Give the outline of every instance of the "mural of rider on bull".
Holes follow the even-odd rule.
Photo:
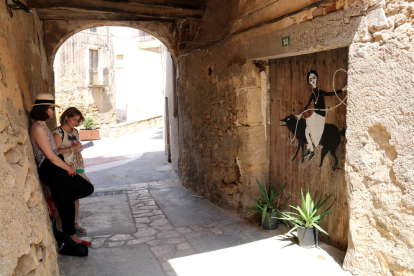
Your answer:
[[[346,93],[347,86],[345,85],[342,89],[331,92],[326,92],[318,87],[318,81],[319,77],[317,71],[311,69],[307,74],[306,80],[312,88],[309,99],[302,113],[295,115],[295,109],[293,109],[292,114],[281,120],[280,119],[281,126],[286,126],[298,141],[297,149],[292,161],[296,159],[300,149],[302,149],[302,164],[306,158],[307,164],[315,159],[315,147],[322,146],[320,163],[319,167],[322,167],[324,158],[329,151],[335,161],[332,171],[335,171],[338,164],[338,159],[336,155],[336,148],[340,145],[342,136],[345,136],[345,127],[341,130],[334,124],[326,124],[326,113],[342,104],[347,105],[344,103],[345,97],[342,99],[337,95]],[[325,103],[325,97],[337,96],[339,103],[331,108],[327,109]],[[304,118],[303,114],[309,111],[313,111],[311,116]],[[347,72],[343,69],[338,69],[333,76],[339,71]]]

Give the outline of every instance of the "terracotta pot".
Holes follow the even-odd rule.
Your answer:
[[[99,129],[95,129],[97,130],[79,130],[79,134],[80,138],[81,141],[90,140],[96,140],[100,139],[99,133]]]

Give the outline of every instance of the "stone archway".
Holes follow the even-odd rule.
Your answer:
[[[154,36],[162,42],[169,50],[173,58],[177,56],[176,43],[174,33],[175,24],[170,22],[149,22],[143,21],[139,22],[135,21],[128,22],[104,20],[100,21],[92,20],[79,20],[75,21],[57,20],[53,20],[44,22],[46,56],[49,64],[48,73],[51,81],[48,84],[48,92],[54,94],[54,78],[53,63],[56,54],[61,45],[71,36],[85,29],[103,26],[119,26],[139,29],[148,33]]]
[[[114,26],[101,26],[84,29],[69,37],[64,36],[60,41],[66,40],[53,53],[53,72],[55,79],[54,86],[55,99],[61,106],[56,112],[56,118],[59,122],[61,112],[70,107],[77,107],[85,117],[93,118],[96,127],[100,129],[99,137],[116,137],[128,134],[149,124],[159,124],[162,120],[162,102],[164,102],[164,71],[161,56],[171,56],[161,54],[161,49],[167,48],[152,36],[150,41],[147,33],[137,28]],[[94,53],[95,69],[91,70],[91,52]]]
[[[174,57],[176,54],[176,42],[173,34],[175,26],[175,24],[170,22],[129,22],[102,20],[103,21],[90,20],[66,21],[64,20],[55,20],[51,21],[45,21],[45,45],[49,64],[53,64],[54,56],[61,45],[71,36],[85,29],[103,26],[117,26],[135,28],[151,34],[161,41],[169,50]]]

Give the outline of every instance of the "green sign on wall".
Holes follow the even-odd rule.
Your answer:
[[[282,40],[282,47],[285,47],[290,46],[290,36],[286,37],[283,37]]]

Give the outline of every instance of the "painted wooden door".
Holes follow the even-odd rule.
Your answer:
[[[345,137],[346,119],[346,92],[340,93],[347,83],[348,47],[311,54],[270,60],[271,114],[271,148],[270,183],[274,182],[279,186],[287,183],[285,190],[285,196],[291,196],[290,204],[299,205],[301,201],[301,188],[305,193],[308,186],[312,195],[316,191],[323,197],[333,194],[328,203],[334,203],[335,210],[322,221],[321,226],[329,235],[319,234],[319,239],[345,251],[347,247],[348,221],[347,189],[344,174],[345,150],[346,141]],[[302,157],[310,147],[308,143],[313,143],[314,156],[309,155]],[[321,131],[322,135],[319,140],[312,128]],[[310,104],[306,109],[318,109],[303,112],[310,99]],[[334,155],[339,159],[336,165]],[[291,116],[294,108],[296,116]],[[292,160],[297,151],[297,157]],[[324,162],[320,168],[321,160]]]

